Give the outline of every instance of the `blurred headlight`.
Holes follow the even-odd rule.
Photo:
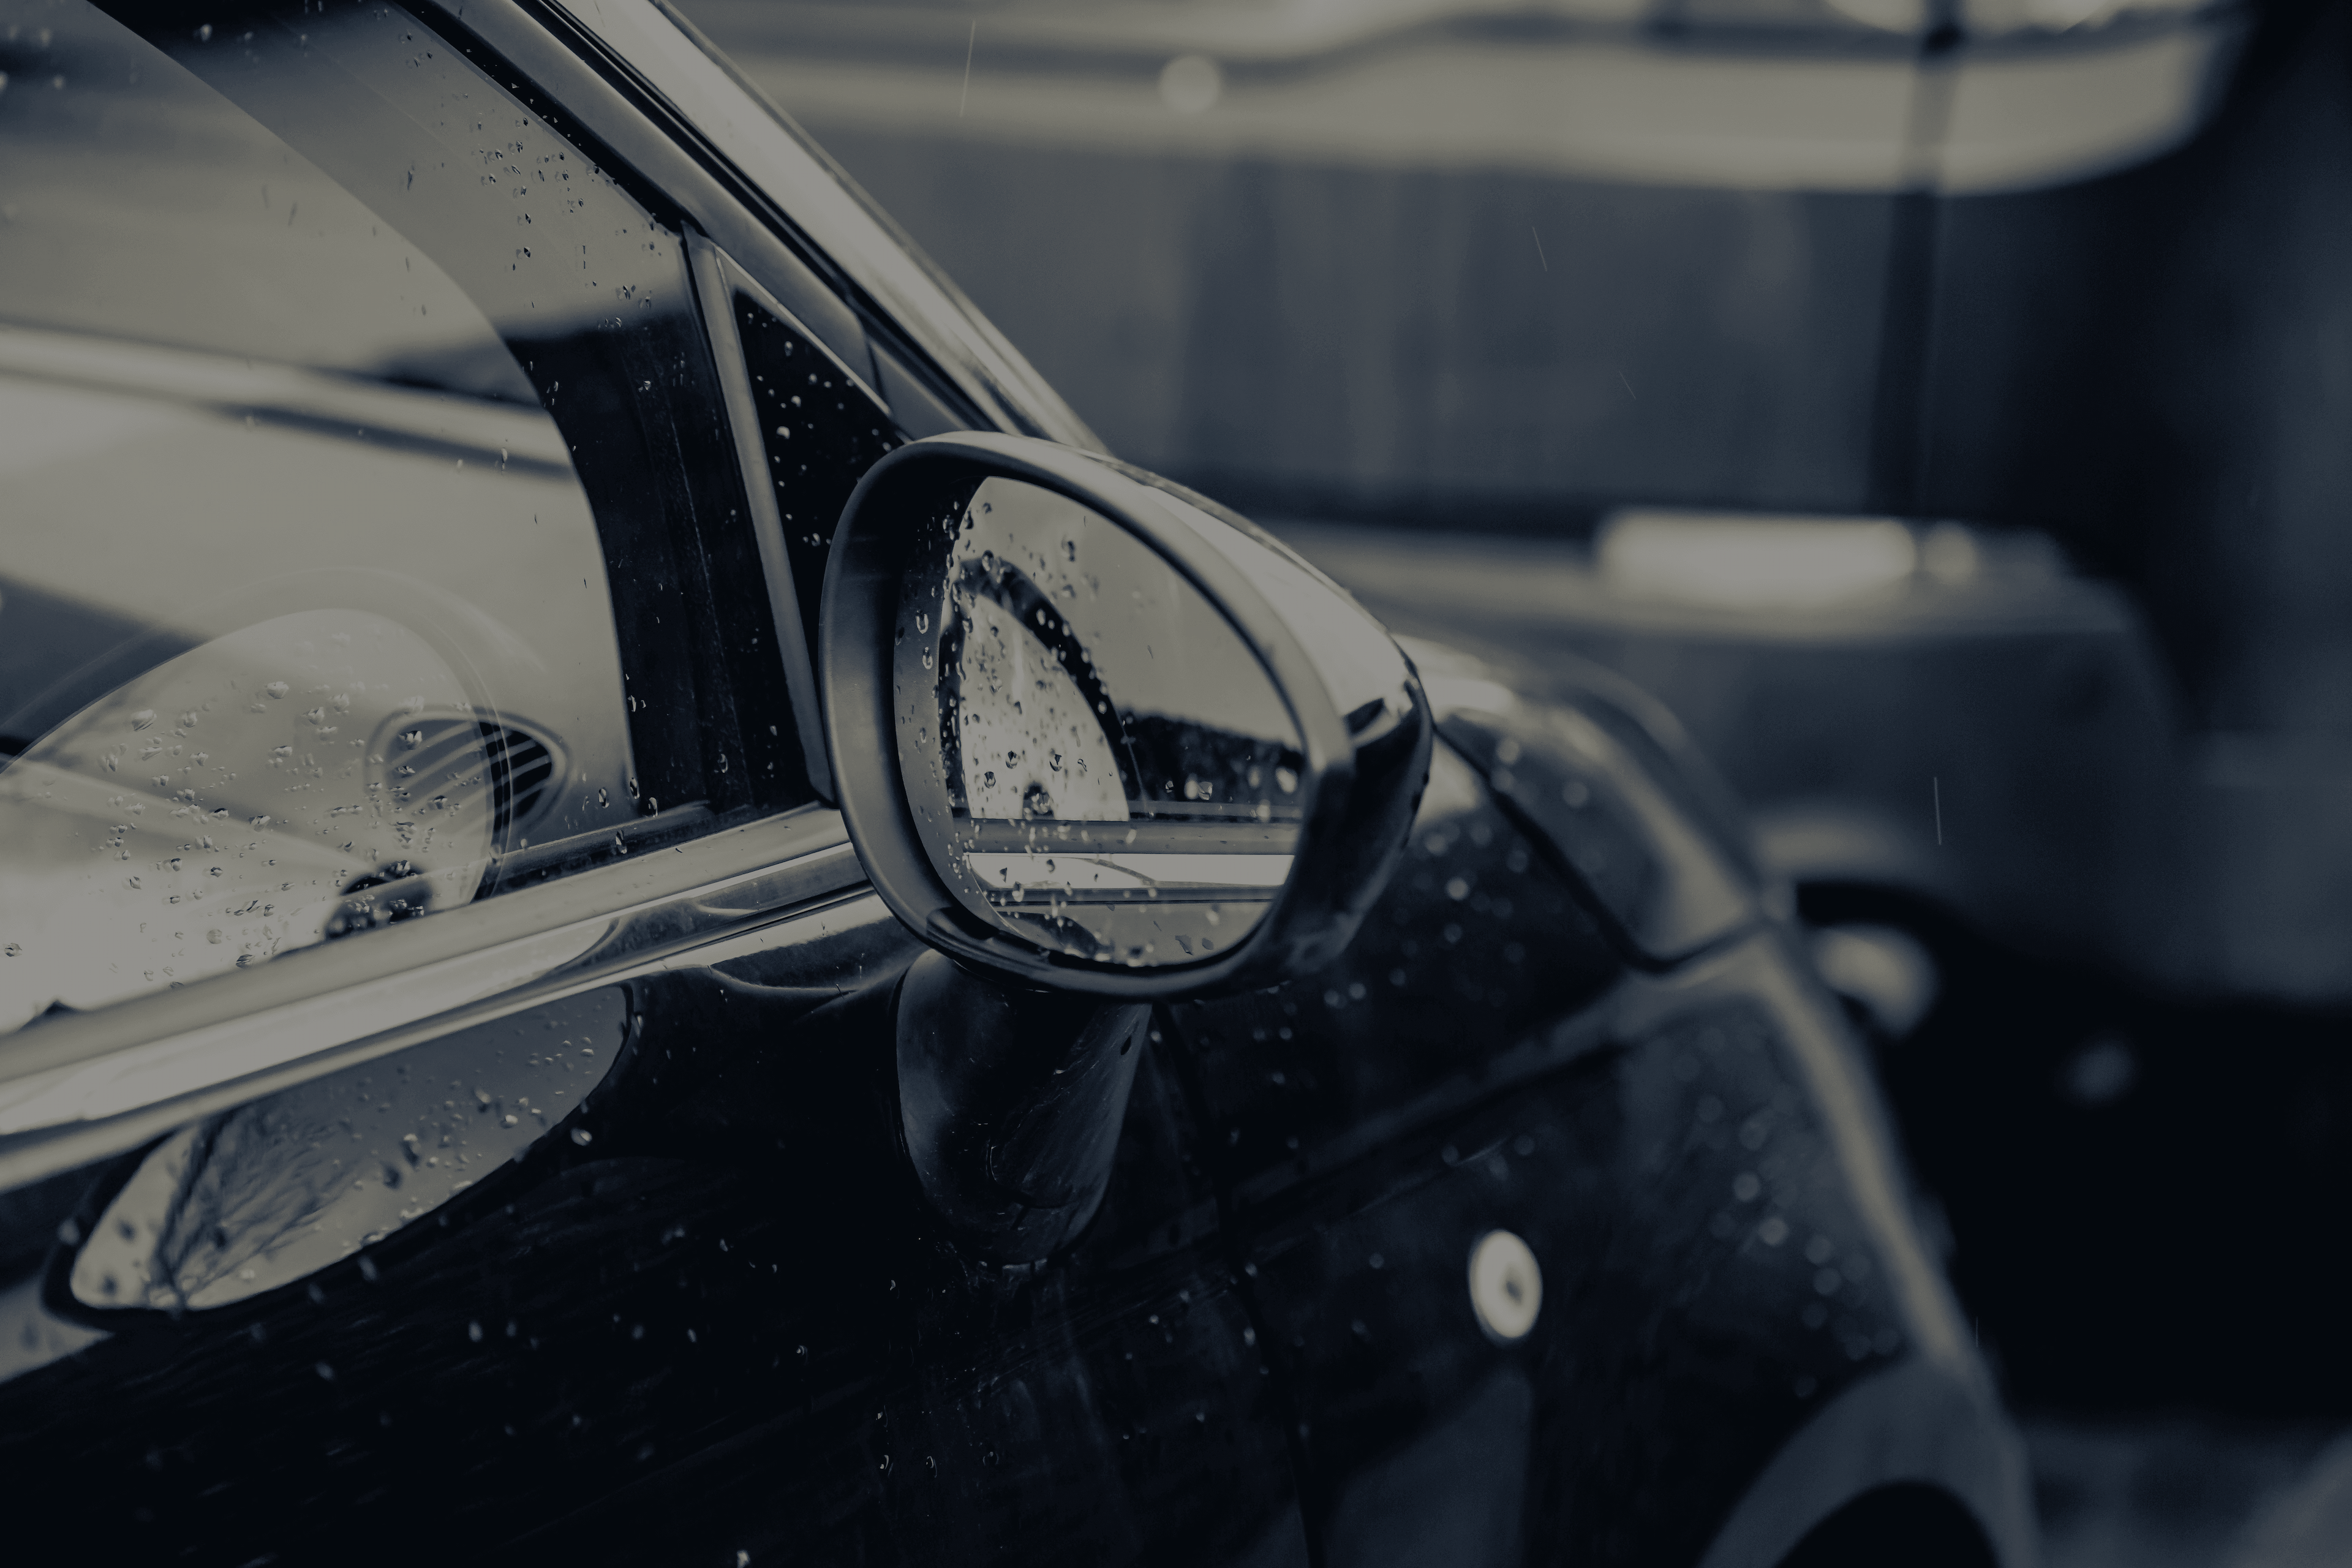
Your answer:
[[[1868,595],[1907,580],[1918,566],[1918,549],[1911,530],[1894,521],[1753,516],[1629,510],[1612,516],[1596,539],[1596,561],[1609,590],[1623,598],[1733,609],[1794,610],[1816,608]]]

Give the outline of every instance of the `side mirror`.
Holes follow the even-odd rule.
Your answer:
[[[845,817],[877,889],[899,918],[951,958],[1029,985],[1126,1001],[1264,985],[1318,966],[1341,952],[1388,877],[1429,765],[1432,721],[1412,666],[1378,622],[1280,543],[1204,498],[1114,461],[1039,440],[968,433],[917,441],[877,463],[846,504],[822,610],[826,718]]]
[[[1255,526],[1192,492],[1111,459],[1031,438],[962,433],[910,443],[877,463],[849,500],[836,535],[822,608],[825,722],[842,812],[874,887],[895,913],[937,951],[910,970],[892,999],[901,1128],[925,1195],[970,1241],[1004,1258],[1041,1258],[1076,1234],[1100,1201],[1150,1002],[1269,985],[1318,968],[1343,950],[1386,882],[1416,809],[1433,744],[1431,715],[1412,666],[1383,628],[1336,586]]]

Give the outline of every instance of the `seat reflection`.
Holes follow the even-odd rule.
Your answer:
[[[432,644],[388,617],[359,610],[310,610],[279,616],[215,637],[128,681],[58,725],[0,771],[0,929],[7,931],[7,962],[0,964],[0,1033],[17,1027],[52,1007],[87,1011],[161,986],[187,984],[325,939],[354,921],[372,923],[470,901],[496,845],[488,751],[480,729],[426,749],[425,714],[470,709],[465,684]],[[373,889],[362,912],[344,910],[347,894]]]

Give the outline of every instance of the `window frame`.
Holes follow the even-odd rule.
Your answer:
[[[773,635],[783,661],[810,784],[821,801],[836,799],[822,720],[821,699],[813,656],[814,628],[806,625],[769,465],[766,443],[760,427],[747,357],[733,317],[732,299],[740,291],[750,295],[814,345],[857,392],[871,399],[886,422],[891,416],[887,401],[827,342],[704,235],[689,227],[686,242],[701,321],[714,356],[752,528],[763,567]]]
[[[172,1127],[463,1028],[636,974],[709,963],[789,940],[802,916],[856,894],[866,881],[831,797],[830,768],[821,736],[807,754],[821,800],[653,853],[635,855],[349,942],[310,947],[261,965],[41,1024],[11,1036],[0,1052],[0,1191],[133,1149]],[[1100,445],[1017,359],[979,353],[993,335],[918,263],[782,119],[681,30],[677,47],[702,62],[730,126],[763,122],[773,134],[753,151],[786,196],[818,195],[827,238],[854,260],[837,267],[768,190],[729,159],[632,66],[623,49],[539,0],[471,0],[462,22],[432,0],[412,0],[415,16],[596,159],[657,215],[684,217],[680,237],[712,248],[894,412],[903,400],[922,422],[1044,433],[1090,448]],[[741,345],[709,324],[712,306],[725,321],[728,296],[688,269],[722,384],[743,390]],[[782,646],[786,689],[804,734],[822,713],[806,637]],[[745,489],[775,507],[757,429],[739,417],[728,393],[725,435],[751,462]],[[678,29],[666,14],[635,3],[631,21]],[[769,572],[771,606],[793,597],[790,578]],[[896,316],[856,279],[884,277]],[[651,74],[679,79],[675,58]]]

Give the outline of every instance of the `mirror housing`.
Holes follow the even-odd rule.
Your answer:
[[[1115,460],[1028,437],[956,433],[905,445],[874,465],[844,509],[824,590],[820,655],[827,737],[843,814],[877,891],[927,942],[963,964],[1038,989],[1094,994],[1107,1004],[1262,987],[1304,973],[1337,956],[1378,896],[1401,848],[1428,771],[1433,725],[1417,675],[1389,635],[1345,594],[1269,535],[1193,492]],[[1019,905],[1025,889],[980,893],[949,849],[949,828],[976,817],[950,752],[951,713],[971,705],[908,688],[927,669],[934,682],[975,679],[953,638],[957,583],[975,581],[974,530],[983,485],[1041,492],[1049,510],[1090,538],[1121,542],[1082,560],[1076,532],[1013,541],[1045,571],[1072,562],[1056,588],[995,596],[1049,635],[1003,668],[1039,672],[1031,693],[1039,711],[1022,718],[1010,684],[991,674],[983,700],[1009,705],[992,736],[1065,725],[1091,704],[1116,747],[1134,717],[1111,686],[1118,679],[1108,644],[1126,636],[1115,613],[1127,593],[1169,625],[1167,600],[1195,597],[1229,630],[1246,659],[1214,666],[1220,687],[1188,697],[1207,721],[1184,726],[1237,741],[1265,734],[1216,718],[1220,705],[1248,706],[1260,671],[1292,734],[1281,743],[1297,761],[1294,787],[1282,792],[1288,876],[1266,868],[1253,921],[1229,945],[1177,953],[1101,939],[1045,941],[1020,921],[985,916],[991,900]],[[983,824],[1000,837],[1028,832],[1038,853],[1013,858],[1050,868],[1070,861],[1098,882],[1108,877],[1129,910],[1159,898],[1159,877],[1197,843],[1204,853],[1225,845],[1181,802],[1132,800],[1108,815],[1035,795],[1036,814]],[[922,713],[938,712],[942,778],[908,776]],[[1103,910],[1114,893],[1073,888],[1068,866],[1039,894],[1056,908]],[[1234,833],[1272,831],[1267,800],[1229,808]],[[1171,904],[1223,896],[1195,876],[1169,885]],[[1153,588],[1124,579],[1136,561],[1171,573],[1177,586]],[[1081,584],[1099,605],[1055,619]],[[1065,690],[1053,710],[1046,677]]]

